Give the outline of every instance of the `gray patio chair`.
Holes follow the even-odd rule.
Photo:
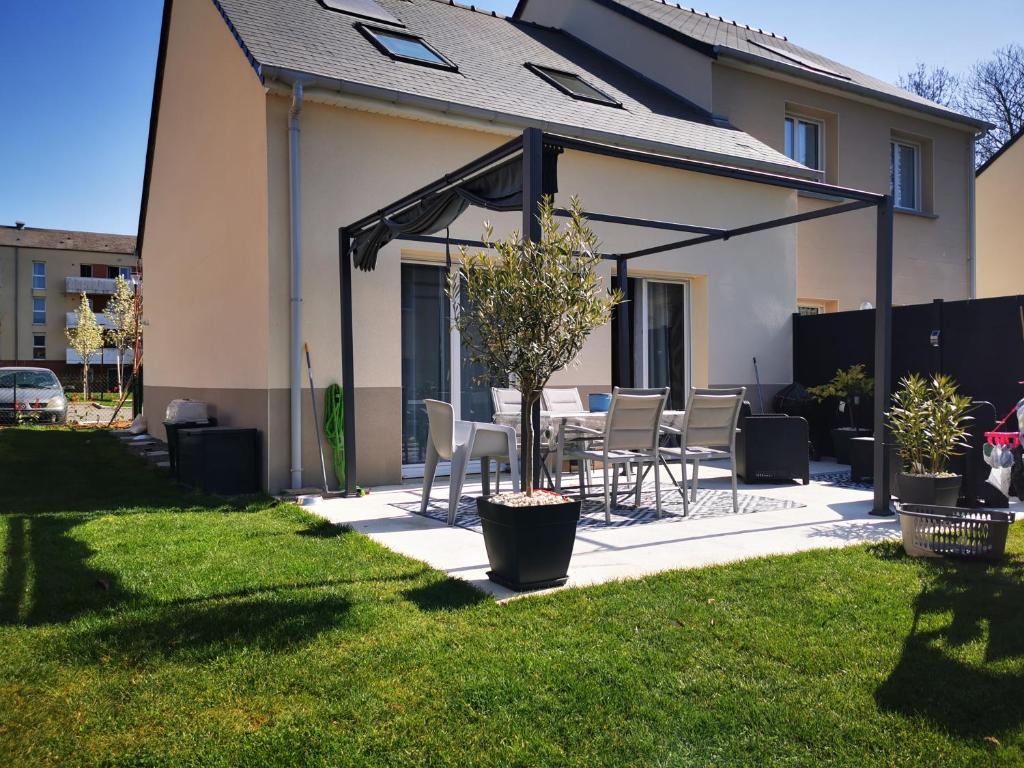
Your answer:
[[[521,413],[522,405],[522,396],[518,389],[510,388],[504,388],[492,387],[491,392],[494,409],[495,414],[517,414]]]
[[[684,515],[689,512],[686,487],[689,461],[694,463],[690,500],[696,502],[699,480],[699,467],[702,460],[730,458],[733,504],[734,512],[738,512],[736,445],[737,423],[745,395],[746,387],[732,388],[692,389],[687,403],[682,430],[664,427],[666,433],[680,435],[680,447],[660,447],[658,455],[684,500]],[[679,460],[682,471],[682,484],[676,482],[668,464],[668,460]]]
[[[511,427],[489,423],[455,420],[453,408],[449,403],[427,399],[424,403],[427,411],[429,428],[421,505],[421,513],[426,513],[438,461],[445,460],[451,463],[447,524],[454,525],[459,501],[470,461],[477,458],[486,463],[492,458],[507,462],[511,468],[513,491],[519,491],[518,453],[515,430]]]
[[[657,516],[661,515],[660,481],[658,472],[660,424],[669,391],[668,387],[635,395],[628,390],[614,389],[611,405],[606,420],[600,447],[589,448],[582,446],[566,450],[565,457],[579,461],[580,489],[581,498],[585,498],[585,461],[598,461],[602,462],[603,484],[606,522],[610,522],[611,499],[614,490],[617,495],[617,467],[623,465],[637,464],[635,489],[636,503],[639,504],[642,486],[643,466],[648,463],[654,466],[656,503]],[[613,467],[615,472],[613,490],[609,489],[609,471]]]
[[[541,397],[543,409],[552,413],[579,413],[585,411],[578,388],[546,388],[542,390]]]

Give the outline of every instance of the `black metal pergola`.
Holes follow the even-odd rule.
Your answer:
[[[715,242],[871,207],[876,209],[875,394],[874,399],[874,514],[890,514],[884,412],[891,385],[892,262],[893,258],[893,204],[891,196],[770,173],[622,148],[544,132],[537,128],[528,128],[518,137],[370,215],[339,228],[339,261],[341,308],[342,372],[344,387],[344,438],[347,467],[346,492],[356,494],[356,463],[352,289],[352,238],[431,197],[479,176],[521,155],[522,169],[522,237],[535,241],[541,237],[538,215],[544,187],[544,148],[568,150],[826,196],[837,204],[825,208],[727,229],[596,212],[585,212],[588,220],[651,229],[686,233],[691,237],[629,252],[602,254],[602,258],[615,262],[617,286],[625,293],[629,261],[646,256]],[[616,373],[619,381],[630,381],[632,341],[626,320],[627,304],[619,304],[616,310],[618,322]],[[395,235],[395,240],[475,247],[486,245],[479,241],[441,237],[428,234]],[[539,407],[533,416],[536,427],[539,421]],[[556,215],[568,215],[565,209],[556,209]],[[539,460],[540,450],[535,450],[534,457]]]

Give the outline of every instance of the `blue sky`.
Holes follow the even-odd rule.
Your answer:
[[[162,0],[4,0],[0,32],[0,72],[4,72],[0,140],[0,224],[22,220],[31,226],[134,234],[137,224]],[[893,80],[920,60],[962,71],[1001,45],[1024,41],[1024,2],[1020,0],[976,0],[971,3],[928,0],[860,0],[856,3],[807,0],[768,3],[763,0],[711,0],[700,9],[787,36],[791,40],[883,79]],[[477,7],[510,14],[515,0],[473,0]]]

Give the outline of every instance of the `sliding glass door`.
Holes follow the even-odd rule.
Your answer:
[[[466,361],[466,351],[459,334],[451,329],[452,308],[446,293],[447,271],[442,265],[403,263],[401,269],[402,353],[402,457],[404,477],[421,476],[427,448],[428,426],[424,400],[435,399],[452,403],[456,419],[476,421],[490,421],[493,416],[489,381],[484,370]],[[447,472],[447,465],[441,465],[439,473]],[[459,354],[453,357],[452,349],[458,350]]]
[[[689,359],[688,284],[684,282],[670,282],[644,279],[636,281],[632,292],[635,299],[633,324],[634,330],[634,364],[636,385],[643,387],[670,387],[667,409],[680,410],[685,407],[689,384]]]

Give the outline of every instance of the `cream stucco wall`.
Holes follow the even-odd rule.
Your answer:
[[[146,284],[145,311],[147,316],[145,369],[146,407],[151,431],[160,436],[164,408],[170,397],[210,397],[210,392],[233,392],[248,405],[241,411],[222,406],[221,421],[266,429],[270,313],[267,253],[267,164],[266,102],[264,89],[212,2],[175,2],[171,20],[142,256]]]
[[[969,293],[969,237],[968,192],[971,175],[970,132],[743,69],[720,62],[714,66],[715,111],[727,115],[733,124],[782,152],[784,145],[784,117],[788,108],[826,114],[835,125],[831,137],[827,136],[828,181],[844,186],[886,193],[889,189],[889,145],[894,133],[921,140],[924,148],[923,199],[925,203],[925,216],[897,212],[894,230],[894,301],[899,304],[927,302],[937,298],[964,299]],[[800,225],[798,239],[798,292],[801,297],[838,301],[839,310],[856,309],[864,300],[874,301],[875,228],[873,212],[869,210]],[[820,207],[828,203],[801,197],[800,210]]]
[[[303,337],[313,349],[318,389],[340,378],[338,254],[338,227],[376,209],[503,142],[504,136],[387,116],[320,103],[316,91],[308,91],[301,124],[303,279]],[[750,358],[757,354],[765,383],[783,383],[790,379],[791,351],[790,315],[796,299],[795,234],[782,230],[641,260],[631,265],[631,275],[692,279],[693,384],[747,383],[753,379]],[[403,260],[443,260],[443,249],[395,241],[381,251],[376,271],[354,274],[355,376],[361,482],[371,484],[397,480],[400,472],[401,394],[400,266]],[[797,201],[793,193],[569,152],[559,162],[560,203],[577,193],[591,209],[670,219],[684,217],[714,226],[730,226],[794,212]],[[269,388],[284,391],[288,378],[288,297],[287,98],[271,94],[266,111],[268,128],[270,301]],[[607,326],[594,333],[576,365],[556,376],[555,384],[607,388],[611,381],[611,333]],[[519,214],[494,215],[472,208],[452,227],[452,237],[477,238],[487,217],[500,237],[521,225]],[[666,241],[665,233],[594,225],[607,251],[623,251]],[[314,442],[305,440],[305,465],[312,468],[317,461]],[[286,467],[286,454],[278,453],[270,462],[281,471]],[[280,413],[271,415],[277,429],[288,430]]]
[[[1024,139],[1019,139],[977,177],[976,195],[977,215],[977,294],[980,298],[1005,295],[1024,294]]]

